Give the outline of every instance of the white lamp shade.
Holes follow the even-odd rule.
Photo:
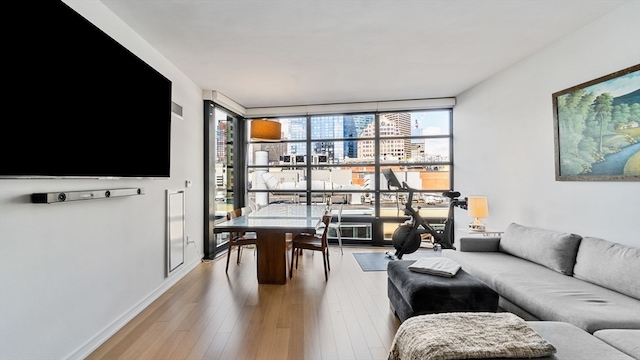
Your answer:
[[[470,217],[475,218],[484,218],[488,217],[488,200],[486,196],[470,196],[467,200],[468,213]]]

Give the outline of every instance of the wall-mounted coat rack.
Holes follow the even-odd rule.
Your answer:
[[[127,196],[144,195],[144,192],[142,188],[120,188],[118,189],[106,189],[96,190],[74,191],[55,192],[43,193],[31,193],[31,199],[32,203],[56,203],[83,200],[101,199]]]

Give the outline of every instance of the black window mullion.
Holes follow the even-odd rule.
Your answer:
[[[306,160],[305,164],[306,180],[306,203],[311,205],[312,201],[312,188],[311,159],[311,135],[312,131],[311,126],[311,116],[307,115],[306,118]]]

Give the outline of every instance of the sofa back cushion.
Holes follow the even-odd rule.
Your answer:
[[[640,300],[640,249],[615,243],[602,239],[591,237],[585,237],[580,244],[574,269],[574,277],[618,292]]]
[[[537,263],[555,271],[567,275],[572,275],[577,253],[581,238],[579,235],[564,233],[511,223],[506,229],[500,241],[500,251]]]

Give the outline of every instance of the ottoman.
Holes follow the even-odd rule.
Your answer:
[[[450,312],[496,312],[498,308],[498,294],[481,281],[461,269],[455,276],[450,278],[409,271],[408,266],[412,264],[415,260],[396,260],[389,262],[387,270],[388,280],[388,295],[392,309],[401,321],[416,315]]]
[[[516,320],[517,316],[509,313],[490,314],[486,313],[451,313],[447,314],[436,314],[412,318],[401,325],[395,336],[387,360],[418,359],[472,359],[479,358],[495,360],[517,360],[514,358],[533,357],[539,360],[584,360],[588,359],[609,360],[633,360],[634,358],[611,346],[585,331],[569,323],[549,321],[532,321]],[[497,319],[503,319],[504,323],[499,323]],[[556,350],[550,349],[549,344]],[[496,321],[491,319],[495,316]]]

